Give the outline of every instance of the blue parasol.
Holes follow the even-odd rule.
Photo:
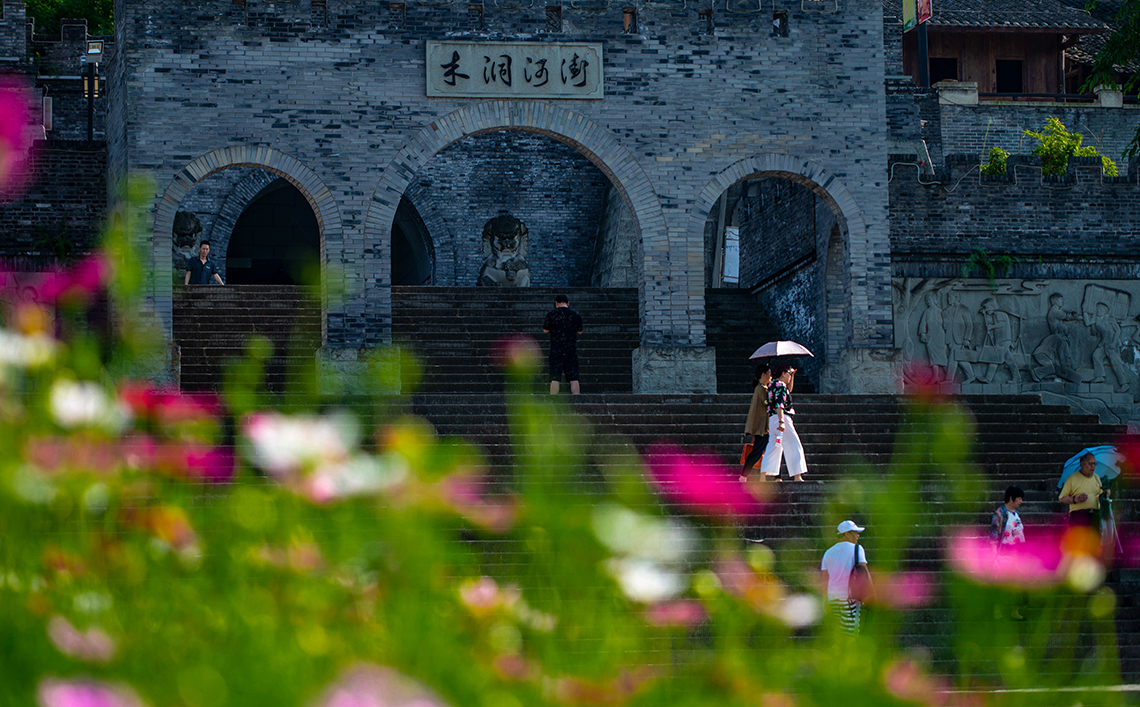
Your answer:
[[[1057,484],[1057,489],[1061,488],[1068,477],[1079,470],[1081,458],[1091,452],[1098,462],[1094,473],[1104,480],[1112,480],[1121,474],[1119,463],[1125,459],[1115,446],[1105,445],[1083,449],[1064,463],[1060,479]]]

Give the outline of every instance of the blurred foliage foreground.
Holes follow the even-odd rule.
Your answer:
[[[507,374],[514,466],[491,474],[471,445],[437,436],[397,398],[330,400],[300,391],[278,410],[260,391],[258,349],[234,366],[222,396],[189,395],[139,378],[136,371],[162,353],[141,299],[147,277],[132,249],[130,218],[108,237],[104,253],[48,277],[39,303],[14,308],[0,339],[0,704],[50,707],[312,705],[335,707],[529,707],[537,705],[800,706],[844,705],[1123,704],[1125,695],[1083,688],[1118,683],[1113,596],[1095,543],[1068,536],[1044,541],[996,572],[988,542],[969,532],[939,526],[926,508],[933,500],[969,518],[985,507],[982,482],[969,460],[973,428],[968,412],[934,396],[914,398],[891,466],[830,481],[830,500],[818,513],[819,544],[795,560],[739,538],[740,523],[762,524],[775,501],[755,497],[719,461],[662,444],[641,457],[629,448],[592,464],[589,426],[551,397],[526,394],[542,363],[533,341],[507,340],[499,354]],[[880,595],[858,636],[844,635],[819,598],[817,568],[837,522],[855,511],[871,526],[863,537]],[[936,606],[947,611],[952,667],[932,670],[931,650],[899,640],[913,617]],[[1025,591],[1042,607],[1025,624],[993,620],[993,607],[1015,604]],[[906,571],[908,558],[933,537],[943,572]],[[107,300],[104,326],[91,326],[91,310]],[[1042,694],[997,689],[1068,688]],[[149,190],[134,185],[141,204]]]

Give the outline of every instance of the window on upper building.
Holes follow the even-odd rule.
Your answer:
[[[1023,60],[997,59],[996,64],[996,77],[995,92],[1000,93],[1023,93]]]
[[[957,57],[931,57],[929,60],[929,75],[930,85],[932,86],[943,80],[949,80],[960,81],[958,63]]]

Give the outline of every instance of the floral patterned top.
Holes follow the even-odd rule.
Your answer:
[[[1008,511],[1003,504],[996,509],[991,520],[990,538],[1001,546],[1007,546],[1025,542],[1024,530],[1019,514],[1015,511]]]
[[[767,411],[769,416],[776,415],[778,409],[784,409],[786,413],[790,412],[792,403],[790,392],[787,387],[782,381],[774,380],[770,385],[768,390],[767,405]]]

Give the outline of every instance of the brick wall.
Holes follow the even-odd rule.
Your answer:
[[[816,213],[815,202],[819,200],[810,190],[787,180],[770,178],[748,182],[747,195],[740,202],[740,282],[742,287],[752,287],[816,255]]]
[[[34,177],[29,190],[20,200],[5,205],[0,211],[0,230],[5,236],[0,242],[0,256],[52,260],[59,256],[70,257],[89,252],[98,245],[107,206],[107,195],[105,178],[107,152],[104,143],[80,141],[38,141],[35,147],[33,167]]]
[[[24,2],[16,0],[0,0],[0,66],[7,70],[26,59],[27,50],[26,43],[26,14]]]
[[[595,256],[589,285],[596,287],[635,287],[637,283],[637,230],[631,214],[619,192],[611,186],[607,191],[595,246]]]
[[[901,277],[962,277],[962,267],[976,247],[982,249],[991,260],[1005,254],[1020,259],[1005,275],[1009,277],[1057,278],[1124,278],[1140,276],[1140,188],[1137,184],[1135,160],[1129,178],[1103,179],[1096,159],[1073,159],[1067,176],[1045,181],[1035,158],[1011,159],[1009,177],[994,181],[980,178],[974,154],[948,157],[946,167],[937,180],[923,176],[921,183],[916,169],[900,165],[891,172],[891,247],[894,272]],[[972,276],[985,276],[979,269]]]
[[[547,137],[515,132],[496,132],[463,138],[433,157],[417,175],[419,201],[425,201],[448,223],[449,231],[431,236],[438,259],[452,259],[455,264],[451,277],[437,272],[433,285],[474,285],[483,262],[482,235],[484,224],[504,209],[526,224],[529,231],[529,261],[532,286],[586,285],[589,281],[596,237],[609,180],[593,165],[574,149]]]
[[[1058,117],[1069,130],[1084,135],[1083,144],[1095,146],[1101,153],[1119,161],[1126,145],[1130,142],[1140,120],[1140,106],[1132,105],[1116,108],[1102,108],[1098,106],[1053,104],[1045,105],[1006,104],[983,102],[975,106],[941,105],[941,140],[946,154],[963,153],[982,155],[992,146],[1000,146],[1014,155],[1030,155],[1037,144],[1036,139],[1024,135],[1023,130],[1041,131],[1049,117]]]

